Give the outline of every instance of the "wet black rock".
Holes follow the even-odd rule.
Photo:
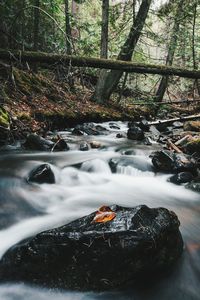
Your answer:
[[[194,180],[189,183],[185,186],[186,188],[192,190],[192,191],[200,193],[200,179],[196,180]]]
[[[109,126],[112,130],[113,129],[120,130],[120,126],[115,123],[111,122],[110,121]]]
[[[103,133],[108,132],[109,132],[104,126],[100,125],[97,125],[95,126],[96,130],[97,130]]]
[[[163,132],[167,130],[166,129],[169,125],[169,123],[165,123],[159,122],[160,123],[156,124],[156,128],[159,132]]]
[[[81,135],[85,134],[90,135],[100,135],[100,131],[96,129],[95,125],[92,123],[83,123],[85,124],[78,125],[73,129],[72,134],[77,135]]]
[[[128,139],[135,140],[143,140],[144,138],[144,133],[142,129],[141,128],[134,124],[132,124],[132,125],[128,130],[127,135]]]
[[[116,138],[124,138],[125,136],[121,133],[117,133],[116,136]]]
[[[80,136],[84,135],[84,132],[77,128],[74,128],[72,132],[73,135]]]
[[[46,151],[50,151],[52,148],[54,144],[53,142],[43,138],[36,134],[31,134],[29,135],[28,135],[24,144],[23,145],[26,149],[31,150]]]
[[[53,147],[53,151],[66,151],[70,150],[70,148],[66,141],[63,139],[59,139],[55,144]]]
[[[79,146],[79,150],[82,151],[88,151],[89,150],[89,146],[87,142],[82,142]]]
[[[39,166],[32,170],[27,180],[28,182],[43,183],[47,183],[51,184],[55,183],[55,177],[53,172],[49,164],[43,164]]]
[[[12,247],[3,257],[0,264],[0,277],[1,281],[16,281],[18,280],[55,288],[62,288],[82,290],[104,290],[122,286],[128,282],[139,279],[143,280],[143,276],[151,276],[158,275],[162,271],[167,269],[175,263],[181,254],[183,249],[183,243],[179,228],[180,223],[176,215],[172,212],[164,208],[159,208],[151,209],[146,206],[139,206],[132,208],[126,208],[113,205],[112,210],[116,213],[116,217],[112,221],[104,223],[94,223],[93,220],[96,212],[58,228],[46,231],[39,234]]]
[[[166,172],[176,173],[185,172],[190,172],[194,175],[196,175],[197,169],[196,163],[192,161],[184,155],[182,154],[177,154],[171,151],[166,150],[162,150],[154,153],[152,158],[152,162],[154,166],[157,171]]]
[[[150,126],[147,120],[145,119],[141,120],[138,124],[138,128],[139,127],[144,131],[149,131]]]
[[[190,182],[192,181],[194,177],[193,174],[192,174],[189,172],[181,172],[177,174],[176,174],[171,177],[170,177],[169,181],[173,183],[178,185]]]

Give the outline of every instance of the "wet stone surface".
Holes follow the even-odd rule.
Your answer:
[[[93,223],[96,212],[76,220],[64,226],[43,232],[18,244],[13,247],[4,255],[0,265],[0,278],[2,282],[6,280],[13,281],[20,280],[52,287],[67,288],[81,290],[105,290],[121,286],[130,281],[139,279],[167,269],[175,263],[182,252],[183,248],[183,243],[179,228],[180,223],[176,215],[172,212],[164,208],[159,208],[151,209],[144,205],[131,208],[120,207],[115,205],[110,208],[117,214],[113,220],[106,223]]]

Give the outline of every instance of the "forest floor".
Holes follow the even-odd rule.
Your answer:
[[[78,123],[87,122],[97,122],[113,120],[131,120],[141,116],[149,118],[153,113],[151,106],[125,105],[120,105],[116,102],[112,101],[107,105],[100,105],[96,104],[90,100],[95,87],[90,84],[88,89],[87,81],[83,86],[83,81],[78,78],[73,79],[75,83],[73,89],[70,89],[69,84],[65,83],[64,79],[58,78],[54,71],[40,70],[36,73],[29,70],[26,71],[13,67],[0,72],[0,101],[3,107],[9,114],[12,120],[11,124],[12,134],[16,137],[26,136],[30,132],[36,132],[42,134],[48,130],[63,129]],[[177,108],[173,109],[177,112]]]

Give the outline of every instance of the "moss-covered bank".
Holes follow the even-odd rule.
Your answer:
[[[12,69],[3,73],[0,71],[0,79],[1,87],[0,96],[3,102],[2,106],[8,111],[12,119],[12,135],[24,135],[28,132],[38,132],[57,129],[63,129],[78,123],[85,122],[96,122],[112,120],[123,120],[132,119],[140,115],[150,115],[150,109],[142,107],[133,107],[124,109],[111,103],[107,106],[98,105],[90,101],[92,91],[82,86],[78,80],[75,80],[75,85],[72,91],[67,83],[57,79],[55,72],[42,70],[37,73],[30,71],[26,71],[13,67]]]

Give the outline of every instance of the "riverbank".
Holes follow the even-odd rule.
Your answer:
[[[90,100],[93,91],[93,87],[88,88],[88,82],[84,81],[77,76],[74,80],[74,84],[72,88],[65,78],[61,78],[65,75],[58,74],[58,72],[41,70],[36,73],[29,70],[25,71],[14,67],[12,69],[4,68],[0,78],[1,90],[0,94],[1,102],[1,106],[8,112],[10,120],[10,132],[6,132],[15,137],[23,137],[29,132],[43,133],[49,130],[62,129],[84,122],[99,122],[113,120],[130,120],[142,114],[146,116],[150,115],[150,109],[145,107],[122,107],[113,102],[106,106],[96,104]],[[5,123],[0,125],[4,127]]]

